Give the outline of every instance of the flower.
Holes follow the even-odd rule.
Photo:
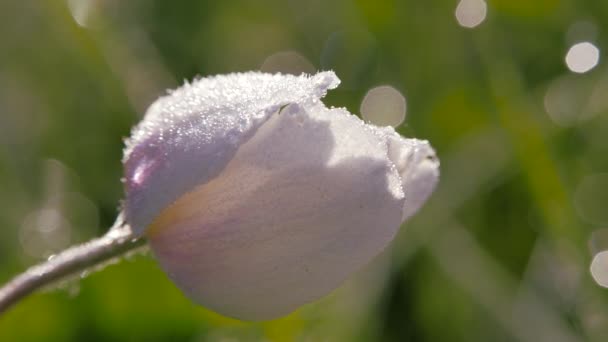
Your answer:
[[[337,87],[339,80],[333,72],[296,76],[251,72],[203,78],[187,84],[153,103],[127,143],[124,159],[126,196],[125,211],[127,220],[136,234],[147,236],[153,252],[168,275],[187,296],[196,302],[225,315],[246,320],[266,320],[286,314],[302,305],[326,295],[385,248],[394,237],[402,222],[418,210],[432,192],[438,179],[438,160],[427,141],[403,138],[390,127],[379,128],[365,123],[342,108],[327,108],[320,100],[328,90]]]

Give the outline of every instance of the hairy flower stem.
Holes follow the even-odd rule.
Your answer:
[[[28,295],[41,288],[50,285],[55,282],[82,272],[90,268],[101,264],[135,249],[145,244],[145,239],[135,237],[131,229],[125,222],[121,212],[114,224],[105,235],[80,245],[72,247],[57,254],[48,260],[32,267],[17,276],[0,288],[0,315]]]

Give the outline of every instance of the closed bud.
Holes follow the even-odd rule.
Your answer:
[[[187,296],[196,302],[225,315],[246,320],[263,320],[278,317],[327,294],[383,250],[395,236],[402,222],[421,207],[437,184],[439,162],[427,141],[403,138],[390,127],[379,128],[365,123],[344,109],[326,107],[320,100],[328,90],[336,87],[340,82],[333,72],[324,72],[311,76],[273,75],[254,72],[204,78],[185,85],[153,103],[127,143],[124,158],[127,220],[135,232],[148,238],[153,252],[168,275]]]

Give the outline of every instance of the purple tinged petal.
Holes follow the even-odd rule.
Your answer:
[[[270,319],[288,313],[301,305],[324,296],[340,285],[348,276],[366,264],[390,243],[402,222],[417,211],[432,193],[439,176],[439,162],[427,141],[401,138],[391,127],[381,128],[366,124],[343,109],[328,109],[319,100],[327,90],[336,87],[340,81],[330,72],[307,77],[250,73],[203,79],[179,89],[154,103],[129,142],[125,157],[127,198],[126,205],[127,218],[139,234],[145,232],[162,267],[190,299],[228,316],[250,320]]]
[[[282,106],[292,103],[307,103],[316,101],[325,94],[327,90],[335,88],[340,83],[333,72],[325,72],[312,76],[275,75],[251,72],[200,79],[184,86],[157,100],[148,110],[143,120],[133,131],[126,148],[123,162],[125,166],[126,215],[136,233],[141,234],[161,210],[198,185],[205,183],[218,175],[232,157],[240,145],[247,141],[268,118]]]

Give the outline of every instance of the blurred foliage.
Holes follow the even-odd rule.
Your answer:
[[[0,341],[534,341],[605,341],[608,336],[608,294],[596,284],[588,270],[593,255],[608,248],[608,202],[608,66],[600,56],[599,65],[584,75],[571,73],[563,60],[571,45],[588,40],[601,50],[608,48],[608,1],[598,0],[489,0],[486,20],[472,30],[459,25],[454,15],[458,0],[216,1],[109,0],[25,1],[0,0],[0,282],[66,246],[99,235],[112,223],[122,192],[120,181],[122,142],[152,100],[194,76],[269,68],[266,57],[289,50],[298,61],[286,60],[286,71],[334,69],[344,84],[327,96],[326,103],[358,113],[362,98],[371,87],[389,83],[407,98],[407,119],[398,129],[402,134],[431,140],[442,161],[442,182],[428,205],[404,228],[391,249],[332,295],[275,322],[245,323],[219,316],[191,303],[171,284],[150,255],[138,256],[55,290],[34,295],[0,318]],[[590,186],[579,186],[589,177],[594,177]]]

